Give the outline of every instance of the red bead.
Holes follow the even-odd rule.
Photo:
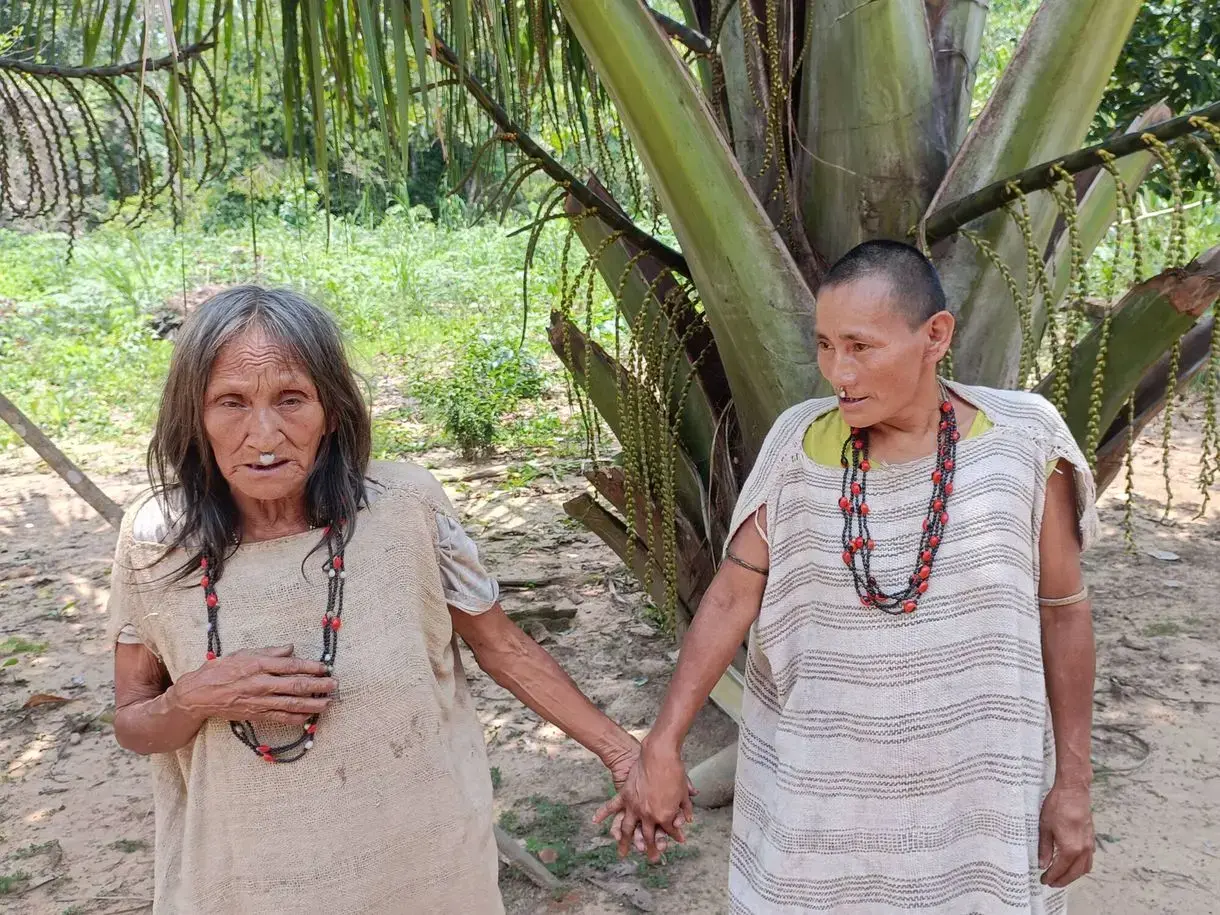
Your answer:
[[[933,503],[933,507],[935,511],[940,511],[943,507],[943,500],[939,499],[935,499]]]
[[[267,755],[271,753],[271,749],[269,745],[261,745],[257,747],[257,752],[263,755]]]
[[[940,483],[943,478],[942,472],[938,468],[938,470],[933,471],[931,478],[934,483]]]
[[[863,606],[868,607],[872,606],[872,597],[866,595],[861,598],[861,602]]]
[[[872,538],[867,541],[867,546],[870,551],[875,548],[875,542]]]
[[[206,659],[210,661],[216,659],[216,654],[212,651],[208,651],[206,654]]]
[[[858,550],[863,548],[865,544],[864,539],[858,536],[853,540],[852,545],[853,549]]]
[[[859,495],[862,490],[861,484],[857,482],[853,482],[851,485],[851,491],[853,495]]]
[[[844,551],[842,554],[843,561],[848,565],[852,565],[853,560],[853,556],[851,551]]]
[[[854,439],[853,444],[855,450],[862,450],[864,446],[863,440],[859,439]]]
[[[206,570],[208,567],[208,561],[206,557],[202,557],[200,561],[200,566],[201,570]]]
[[[929,543],[930,547],[934,549],[939,546],[940,542],[940,538],[934,534],[933,536],[929,538]]]
[[[949,516],[947,512],[942,512],[940,515],[940,522],[942,525],[946,525],[949,519]]]
[[[929,582],[925,580],[919,583],[918,588],[919,593],[924,594],[928,589]]]
[[[845,511],[850,511],[851,505],[850,499],[845,496],[840,498],[839,503],[840,508]]]
[[[953,491],[953,485],[951,482],[946,484],[944,490],[946,495],[952,495]]]
[[[343,556],[335,556],[332,562],[332,567],[337,570],[341,570],[343,567]]]
[[[923,529],[925,532],[929,530],[930,526],[930,522],[926,517],[923,521]]]
[[[200,581],[200,586],[205,589],[209,588],[210,583],[210,579],[207,575],[203,575]]]
[[[210,608],[215,608],[218,604],[218,597],[214,594],[207,594],[205,599],[206,605]]]
[[[860,430],[856,427],[850,427],[850,433],[853,437],[859,434]]]
[[[268,763],[275,763],[276,761],[275,757],[269,753],[261,757]]]
[[[307,733],[311,735],[315,734],[317,729],[317,724],[309,724],[306,728]]]
[[[921,561],[926,564],[931,562],[933,557],[931,550],[924,550],[921,554]]]
[[[930,568],[928,565],[924,565],[919,569],[918,576],[923,580],[927,580],[930,574]]]
[[[859,509],[861,515],[866,516],[868,515],[870,510],[867,502],[861,502]]]
[[[948,423],[946,420],[942,420],[939,424],[939,431],[945,431],[948,427]]]
[[[960,431],[954,430],[951,435],[952,442],[958,442],[960,439]]]
[[[322,624],[323,628],[324,629],[330,628],[332,618],[329,614],[324,616]]]
[[[903,612],[908,613],[914,612],[916,608],[916,602],[912,600],[909,600],[904,603],[903,608]]]
[[[952,409],[950,402],[946,400],[941,405],[941,409],[942,413],[948,414]]]
[[[866,473],[871,470],[871,463],[867,460],[862,460],[860,467],[861,471]]]
[[[337,617],[331,621],[331,629],[336,632],[340,629],[341,624],[341,620]]]
[[[945,470],[953,470],[955,466],[955,462],[951,459],[944,461],[944,466]]]

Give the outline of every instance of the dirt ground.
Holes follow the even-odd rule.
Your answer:
[[[103,625],[114,532],[27,450],[0,451],[0,910],[16,913],[131,913],[149,910],[152,892],[152,806],[144,761],[118,748],[111,733],[112,671]],[[1220,491],[1202,519],[1194,483],[1199,437],[1179,439],[1171,464],[1176,508],[1163,524],[1159,430],[1140,442],[1137,460],[1137,555],[1123,550],[1121,484],[1102,499],[1103,540],[1085,561],[1094,601],[1098,643],[1095,744],[1098,851],[1095,871],[1074,890],[1073,911],[1117,915],[1220,913],[1220,639],[1215,595],[1220,592]],[[540,476],[525,489],[507,490],[500,475],[460,482],[471,469],[433,453],[422,462],[438,470],[496,574],[537,586],[506,589],[505,607],[575,609],[570,629],[549,635],[544,644],[606,712],[642,737],[669,677],[675,644],[646,621],[642,594],[608,549],[565,519],[560,503],[585,487],[578,476]],[[547,894],[504,867],[501,881],[509,913],[724,912],[730,809],[700,812],[689,846],[657,868],[615,860],[604,837],[587,822],[610,786],[596,759],[541,722],[468,662],[488,745],[500,822],[535,848],[550,848],[569,871],[562,894]],[[686,749],[692,765],[732,740],[734,726],[711,706],[702,713]],[[138,491],[141,477],[133,471],[95,477],[112,497],[124,502]],[[76,452],[87,469],[140,466],[138,453]]]

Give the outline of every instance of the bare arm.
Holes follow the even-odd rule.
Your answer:
[[[1092,866],[1093,832],[1090,803],[1092,772],[1090,756],[1095,655],[1090,602],[1085,598],[1064,606],[1040,608],[1044,667],[1056,749],[1055,783],[1043,806],[1039,856],[1041,866],[1048,869],[1042,882],[1062,887],[1088,872]],[[1039,596],[1046,599],[1067,598],[1083,590],[1072,465],[1062,460],[1048,483],[1039,550],[1040,567]]]
[[[450,611],[454,629],[470,647],[479,666],[497,683],[512,692],[521,702],[599,757],[615,776],[616,784],[624,778],[638,752],[638,742],[597,708],[582,692],[551,656],[507,617],[498,602],[491,610],[474,616],[451,606]]]
[[[172,683],[169,672],[155,654],[144,645],[119,643],[115,651],[115,737],[122,747],[142,755],[177,751],[191,742],[208,717],[302,725],[314,714],[320,714],[328,706],[336,681],[326,676],[325,664],[292,656],[292,646],[264,649],[258,652],[240,652],[208,662]]]
[[[658,827],[683,842],[682,832],[670,829],[687,796],[685,774],[681,759],[681,747],[694,720],[759,615],[767,576],[730,560],[721,566],[703,599],[682,644],[676,671],[666,692],[658,718],[642,745],[639,761],[619,795],[597,812],[595,822],[622,811],[623,819],[617,827],[620,854],[624,854],[638,824],[650,859],[660,858],[656,840]],[[769,566],[769,549],[756,529],[753,515],[740,526],[730,546],[731,553],[750,565],[766,571]],[[758,510],[758,523],[765,527],[765,507]]]

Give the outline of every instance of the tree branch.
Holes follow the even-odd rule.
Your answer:
[[[926,217],[924,227],[926,239],[929,244],[947,237],[974,220],[1001,207],[1018,196],[1017,190],[1026,194],[1049,187],[1060,179],[1051,169],[1057,164],[1072,175],[1103,164],[1102,152],[1119,158],[1148,149],[1144,137],[1149,134],[1165,143],[1199,129],[1192,122],[1193,118],[1220,119],[1220,101],[1204,108],[1160,123],[1143,130],[1125,134],[1109,141],[1079,150],[1062,157],[1042,163],[1010,177],[995,182],[975,192],[939,208]]]
[[[709,54],[712,50],[712,42],[708,37],[680,22],[654,9],[648,9],[655,20],[665,33],[696,53],[701,54]]]
[[[583,182],[570,172],[517,125],[506,110],[495,100],[468,68],[462,68],[456,54],[437,36],[434,47],[435,59],[457,75],[473,98],[487,113],[507,138],[529,157],[539,162],[543,171],[588,209],[596,209],[600,218],[613,229],[622,231],[626,237],[647,250],[661,263],[689,278],[691,273],[685,257],[640,228],[615,208],[606,206]]]
[[[207,39],[179,50],[177,55],[168,55],[155,59],[141,59],[114,65],[98,67],[65,67],[54,65],[36,64],[0,57],[0,70],[24,73],[38,77],[53,77],[73,79],[100,78],[109,78],[167,69],[213,48],[216,42]]]

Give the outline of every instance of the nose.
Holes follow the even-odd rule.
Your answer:
[[[275,410],[268,408],[261,408],[253,411],[251,426],[248,433],[247,439],[250,445],[261,453],[273,452],[278,445],[283,441],[283,435],[280,428],[280,418]]]

